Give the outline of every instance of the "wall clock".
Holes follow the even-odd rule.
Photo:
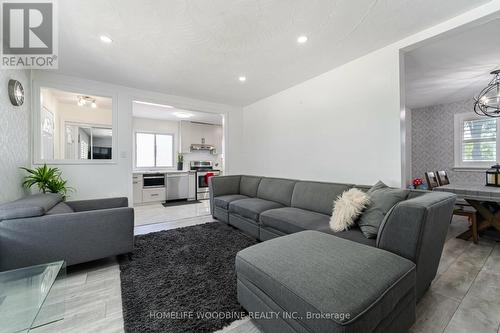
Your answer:
[[[20,106],[23,104],[24,100],[24,89],[22,85],[19,81],[11,79],[8,84],[8,92],[11,103],[15,106]]]

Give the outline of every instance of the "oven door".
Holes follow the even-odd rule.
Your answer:
[[[208,192],[209,190],[208,186],[207,177],[206,179],[207,172],[198,172],[197,175],[197,192],[199,193]]]
[[[197,195],[198,199],[208,199],[209,197],[209,192],[208,179],[206,175],[211,173],[215,176],[221,175],[219,171],[204,171],[202,172],[198,172],[197,175],[196,179],[197,191]]]

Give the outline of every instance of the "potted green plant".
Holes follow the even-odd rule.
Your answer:
[[[182,153],[178,153],[177,156],[177,170],[182,171],[183,169],[183,165],[184,157]]]
[[[36,187],[40,192],[45,193],[60,193],[65,198],[69,191],[73,191],[73,188],[67,186],[67,180],[62,179],[61,175],[61,171],[57,168],[52,168],[45,165],[32,169],[22,167],[20,168],[24,170],[29,173],[24,177],[23,184],[24,188],[29,188]]]

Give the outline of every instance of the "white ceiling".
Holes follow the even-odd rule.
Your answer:
[[[133,87],[235,105],[246,105],[273,94],[393,42],[485,3],[489,0],[314,0],[212,0],[173,0],[167,1],[105,0],[58,1],[60,32],[59,55],[61,73]],[[295,38],[304,33],[310,38],[305,45],[298,45]],[[99,39],[100,34],[108,34],[114,42],[106,46]],[[237,78],[245,74],[248,80],[241,84]]]
[[[218,114],[185,110],[174,108],[168,108],[155,105],[151,105],[133,102],[133,116],[139,118],[155,119],[159,120],[178,121],[184,120],[207,123],[222,125],[222,115]],[[179,118],[174,114],[178,112],[191,115],[191,117],[184,119]]]
[[[405,58],[406,74],[406,104],[410,109],[465,100],[470,99],[472,108],[472,98],[480,92],[489,82],[493,77],[489,74],[492,70],[500,68],[500,17],[487,23],[429,42],[425,45],[406,54]]]

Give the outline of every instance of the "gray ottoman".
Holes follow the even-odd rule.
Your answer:
[[[238,300],[265,332],[404,332],[410,328],[415,319],[415,265],[410,261],[386,251],[315,231],[305,231],[270,240],[240,251],[236,258]]]

